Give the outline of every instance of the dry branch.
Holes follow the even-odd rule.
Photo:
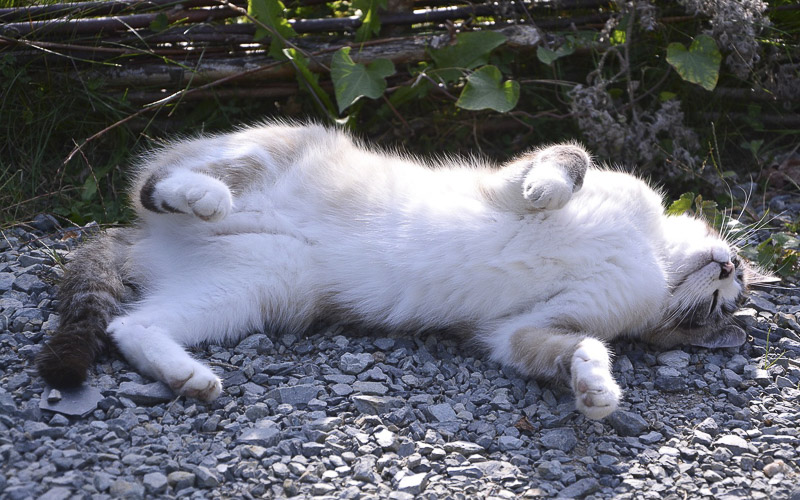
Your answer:
[[[236,11],[226,8],[211,7],[199,9],[170,11],[165,13],[135,14],[125,16],[105,17],[85,19],[21,22],[0,24],[0,33],[6,36],[37,35],[35,36],[50,35],[68,36],[82,34],[99,34],[106,31],[128,30],[132,28],[147,28],[160,14],[165,14],[169,23],[181,22],[186,23],[194,23],[205,22],[239,16]]]

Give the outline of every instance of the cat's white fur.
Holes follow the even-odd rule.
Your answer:
[[[622,392],[610,374],[610,356],[604,342],[622,334],[641,335],[661,328],[679,302],[719,292],[723,301],[734,301],[742,286],[733,278],[719,279],[721,265],[731,260],[731,249],[702,223],[687,217],[665,217],[660,195],[641,180],[621,172],[588,168],[582,187],[547,149],[532,153],[497,169],[477,161],[445,163],[431,167],[415,159],[366,149],[341,132],[320,127],[271,124],[225,135],[180,142],[152,155],[144,162],[133,193],[142,223],[127,264],[143,287],[142,298],[109,324],[108,331],[126,358],[143,372],[165,382],[181,393],[208,400],[220,395],[221,381],[209,368],[186,353],[182,346],[231,340],[258,329],[303,330],[316,317],[328,315],[402,331],[458,325],[486,347],[491,358],[537,377],[565,377],[575,393],[578,409],[590,418],[602,418],[616,409]],[[147,180],[154,182],[147,203],[183,213],[154,213],[143,208],[137,197]],[[579,151],[585,164],[591,160],[578,146],[561,146]]]

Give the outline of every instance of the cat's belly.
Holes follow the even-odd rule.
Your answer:
[[[637,327],[656,315],[663,300],[666,280],[657,257],[642,232],[609,230],[608,226],[583,224],[580,231],[560,218],[562,217],[497,217],[467,224],[440,225],[437,229],[405,228],[402,234],[342,233],[337,240],[314,248],[320,272],[338,305],[371,322],[393,326],[438,327],[456,324],[483,323],[512,315],[537,311],[543,323],[562,322],[609,336]]]

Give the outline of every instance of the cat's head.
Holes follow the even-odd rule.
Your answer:
[[[669,276],[670,294],[659,329],[649,338],[653,342],[667,347],[681,344],[708,347],[732,347],[741,345],[746,339],[745,331],[734,322],[733,314],[743,302],[748,285],[756,281],[764,281],[766,277],[738,256],[736,249],[705,221],[687,216],[667,217],[665,227],[667,233],[665,254]]]

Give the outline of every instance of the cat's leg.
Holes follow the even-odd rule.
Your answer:
[[[527,211],[532,210],[554,210],[562,208],[582,186],[586,171],[592,163],[591,156],[580,146],[573,144],[561,144],[530,152],[510,162],[486,181],[482,187],[488,197],[502,206],[513,209]]]
[[[262,330],[298,331],[305,329],[313,319],[317,306],[317,287],[314,272],[301,272],[310,268],[307,244],[291,238],[277,236],[272,238],[245,234],[238,236],[229,236],[217,245],[210,245],[185,254],[163,257],[169,266],[155,268],[160,279],[149,287],[144,298],[108,324],[107,332],[124,357],[141,372],[167,384],[178,393],[204,400],[212,400],[219,395],[221,388],[220,380],[211,369],[188,354],[184,348],[190,346],[236,342],[249,333]],[[246,255],[236,258],[235,249],[248,248]],[[226,259],[216,260],[214,255],[225,255]],[[253,262],[266,263],[271,265],[254,266]]]
[[[211,401],[218,397],[222,389],[221,381],[209,367],[191,357],[170,335],[167,331],[156,325],[148,324],[135,316],[124,316],[113,320],[106,330],[125,358],[140,372],[165,383],[177,393],[205,401]]]
[[[139,215],[145,216],[149,213],[179,213],[193,215],[208,221],[221,220],[231,211],[236,199],[253,190],[260,191],[264,186],[276,183],[280,177],[294,171],[299,160],[313,154],[328,156],[328,152],[342,152],[354,146],[345,134],[314,125],[296,126],[275,124],[251,128],[228,134],[176,142],[147,156],[140,166],[131,186],[131,198]]]
[[[560,329],[523,326],[521,320],[513,320],[501,326],[487,337],[493,358],[503,363],[512,365],[519,370],[534,377],[554,380],[569,384],[575,396],[577,409],[590,419],[601,419],[616,410],[621,396],[621,391],[611,373],[610,353],[601,340],[583,334],[571,333]]]

